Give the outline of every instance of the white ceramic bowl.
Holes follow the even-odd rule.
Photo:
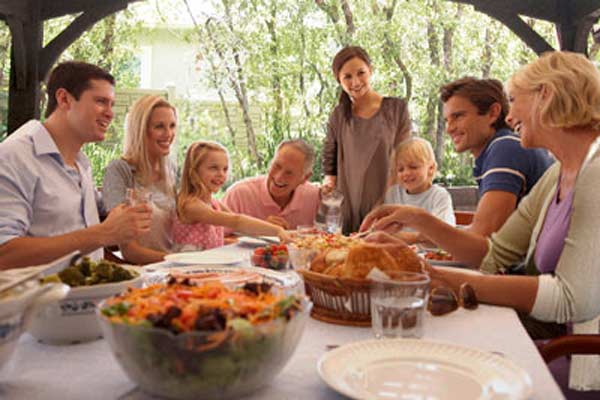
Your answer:
[[[120,282],[77,287],[73,287],[65,299],[53,302],[44,307],[40,307],[33,315],[28,331],[40,341],[50,344],[65,344],[95,340],[103,336],[95,315],[95,310],[98,303],[107,298],[121,293],[128,287],[141,287],[143,282],[141,270],[134,267],[124,266],[139,275],[133,279]]]
[[[20,285],[12,289],[7,293],[3,294],[0,300],[0,369],[7,363],[16,347],[19,338],[21,334],[30,320],[30,315],[35,311],[36,307],[40,307],[47,303],[57,301],[65,297],[69,291],[69,287],[65,285],[57,283],[53,283],[41,285],[36,280],[31,280]]]

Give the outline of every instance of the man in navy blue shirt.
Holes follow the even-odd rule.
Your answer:
[[[447,131],[453,142],[457,152],[470,151],[475,159],[473,174],[478,184],[480,198],[474,218],[469,230],[488,236],[499,229],[514,210],[520,198],[529,192],[553,161],[547,151],[542,149],[524,149],[520,144],[520,137],[511,131],[505,120],[509,107],[508,100],[499,80],[465,77],[441,87],[441,98],[444,104],[443,111]]]

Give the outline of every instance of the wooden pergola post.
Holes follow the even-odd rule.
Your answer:
[[[12,38],[10,80],[8,108],[8,132],[11,133],[28,120],[40,117],[40,87],[50,69],[64,50],[94,24],[109,15],[126,8],[128,4],[136,0],[66,0],[56,1],[34,0],[0,0],[0,19],[6,21],[10,29]],[[70,25],[45,46],[43,46],[43,27],[44,21],[69,14],[79,14]]]

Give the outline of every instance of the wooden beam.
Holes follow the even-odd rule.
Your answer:
[[[588,39],[592,31],[594,25],[599,21],[600,17],[600,8],[594,12],[589,14],[585,17],[580,20],[577,26],[577,30],[574,41],[573,51],[581,52],[588,56]]]
[[[452,1],[472,5],[476,10],[489,15],[498,13],[522,15],[533,18],[554,22],[559,21],[561,17],[556,7],[557,0],[472,0],[449,0]]]
[[[77,14],[95,9],[99,6],[104,7],[109,7],[112,5],[122,4],[122,8],[126,8],[128,3],[136,2],[141,0],[105,0],[101,1],[97,0],[64,0],[60,1],[46,1],[42,7],[41,15],[43,19],[49,19],[69,14]]]
[[[523,20],[521,17],[515,14],[496,13],[494,14],[487,14],[492,18],[496,19],[505,25],[533,50],[536,54],[540,55],[545,52],[555,50],[547,41],[527,24]]]
[[[125,0],[119,0],[96,6],[80,15],[66,28],[42,49],[39,61],[39,80],[42,81],[44,80],[51,67],[56,61],[62,52],[84,32],[100,20],[109,15],[126,8],[129,2]]]
[[[16,43],[14,35],[11,50],[11,64],[8,107],[8,132],[11,133],[28,120],[32,118],[39,118],[40,96],[38,73],[38,57],[43,41],[43,22],[39,16],[41,0],[30,0],[27,20],[12,20],[11,25],[11,33],[17,32]]]
[[[6,20],[8,16],[11,16],[23,19],[26,19],[28,15],[29,1],[27,0],[0,0],[0,20]]]
[[[12,15],[9,15],[6,20],[11,33],[12,47],[11,45],[12,53],[12,60],[11,71],[14,70],[15,78],[15,85],[17,89],[21,90],[25,88],[26,84],[26,69],[27,65],[26,60],[26,44],[23,21]]]
[[[600,4],[598,0],[498,0],[449,0],[452,1],[471,5],[477,10],[487,14],[496,13],[515,14],[543,20],[555,23],[564,23],[570,20],[579,20],[592,13],[600,9]],[[564,4],[568,4],[570,10],[568,14],[564,14]]]

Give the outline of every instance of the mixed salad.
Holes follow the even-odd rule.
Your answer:
[[[294,296],[282,297],[271,293],[271,285],[265,283],[251,282],[244,284],[241,288],[231,289],[217,281],[197,286],[187,278],[180,281],[173,277],[166,285],[158,284],[138,289],[130,288],[123,294],[108,300],[100,311],[113,322],[156,327],[166,329],[175,334],[193,331],[216,331],[237,330],[243,326],[249,326],[270,321],[282,317],[289,320],[300,308],[300,301]]]
[[[105,333],[119,361],[130,377],[146,391],[171,398],[223,398],[227,395],[234,397],[269,380],[284,365],[299,339],[307,313],[299,297],[273,294],[269,284],[254,282],[232,289],[216,281],[197,286],[188,279],[171,278],[169,282],[140,289],[129,289],[123,294],[106,301],[100,310]]]

